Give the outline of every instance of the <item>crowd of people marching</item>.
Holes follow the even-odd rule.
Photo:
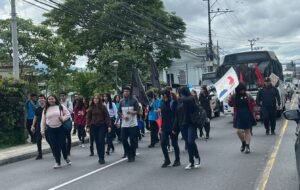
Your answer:
[[[148,90],[147,95],[149,102],[147,105],[142,105],[136,97],[132,96],[130,87],[124,87],[121,96],[116,95],[113,99],[109,93],[93,96],[88,100],[81,96],[76,96],[74,102],[67,100],[65,92],[60,93],[59,98],[54,95],[47,96],[41,95],[31,94],[29,100],[25,103],[26,117],[26,126],[32,142],[37,144],[38,152],[36,159],[42,159],[42,140],[44,137],[49,144],[55,159],[54,169],[62,167],[61,160],[61,155],[68,165],[71,165],[71,135],[73,128],[73,135],[77,134],[82,147],[85,147],[85,138],[89,133],[90,156],[94,156],[94,144],[96,144],[97,155],[99,164],[105,164],[105,156],[110,154],[115,151],[114,142],[122,143],[124,152],[123,158],[128,158],[128,162],[134,162],[138,146],[138,142],[145,134],[145,127],[150,131],[150,143],[148,148],[153,148],[160,142],[161,149],[164,157],[164,161],[161,167],[164,168],[171,165],[174,167],[181,165],[180,154],[180,149],[178,143],[179,134],[185,142],[185,150],[187,150],[189,158],[189,163],[184,169],[200,168],[201,160],[196,141],[198,137],[197,131],[199,130],[200,136],[209,139],[210,137],[210,120],[212,117],[212,112],[210,104],[210,96],[206,86],[202,86],[200,94],[186,87],[182,87],[175,93],[171,88],[167,87],[158,94]],[[270,85],[270,80],[266,79],[264,88],[259,91],[256,102],[248,93],[245,85],[241,84],[237,87],[233,96],[229,97],[229,103],[234,109],[234,128],[237,129],[237,134],[242,144],[240,152],[250,153],[250,144],[252,132],[252,126],[256,124],[253,108],[255,104],[262,106],[263,121],[266,128],[266,134],[269,134],[271,127],[271,134],[275,134],[275,121],[274,110],[276,110],[276,100],[278,97],[278,91]],[[173,147],[175,155],[175,159],[172,164],[169,155],[171,145]],[[194,119],[203,120],[203,124],[199,125],[199,123]],[[201,110],[205,114],[200,114]]]

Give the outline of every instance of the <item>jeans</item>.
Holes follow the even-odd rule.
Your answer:
[[[78,132],[78,137],[82,144],[84,144],[84,139],[86,135],[86,134],[85,130],[84,125],[77,125],[73,128],[77,128]]]
[[[65,134],[66,140],[65,138],[66,142],[67,154],[70,155],[71,145],[72,141],[71,140],[71,130],[66,130],[63,128],[65,132]]]
[[[262,114],[264,125],[266,130],[269,131],[270,129],[270,124],[271,126],[271,131],[275,131],[276,123],[276,108],[264,108],[263,106],[262,110]]]
[[[66,138],[64,129],[62,126],[58,128],[53,128],[49,127],[47,130],[47,131],[49,138],[54,157],[55,157],[56,163],[61,164],[61,153],[62,151],[63,158],[66,159],[67,159],[68,156],[66,146]]]
[[[40,123],[37,123],[36,129],[35,132],[35,136],[37,144],[37,148],[39,156],[40,155],[42,155],[42,137],[40,127]]]
[[[125,127],[121,128],[122,141],[124,150],[124,153],[127,154],[128,158],[134,158],[136,155],[137,141],[137,126],[133,126],[135,127]],[[130,141],[130,145],[128,142],[128,137]]]
[[[158,133],[159,129],[156,121],[150,121],[151,137],[151,143],[149,144],[154,145],[159,141],[158,137]]]
[[[33,119],[27,119],[26,122],[26,127],[27,131],[30,136],[30,139],[32,143],[35,143],[36,141],[35,132],[34,134],[31,130],[32,122],[33,124]]]
[[[113,139],[114,139],[116,135],[115,134],[115,129],[114,122],[115,124],[115,119],[114,117],[112,118],[111,119],[112,128],[111,126],[111,132],[108,132],[107,135],[107,152],[111,151],[110,150],[110,149],[114,150]]]
[[[200,158],[197,146],[195,141],[197,134],[197,128],[196,128],[191,125],[187,125],[189,126],[185,126],[181,127],[181,132],[186,143],[188,147],[189,161],[192,164],[194,164],[194,157],[198,159]]]
[[[94,136],[94,139],[96,143],[97,155],[98,153],[99,160],[100,160],[104,159],[105,147],[105,137],[107,133],[107,126],[106,128],[105,124],[101,124],[97,125],[92,125],[91,128],[92,135]]]
[[[180,161],[180,155],[178,143],[178,133],[176,134],[174,134],[170,131],[163,131],[161,135],[161,145],[162,151],[164,155],[165,161],[170,161],[169,155],[168,152],[167,146],[169,146],[169,137],[171,138],[171,142],[173,147],[174,147],[175,155],[175,161]]]

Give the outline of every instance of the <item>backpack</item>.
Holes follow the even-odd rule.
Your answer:
[[[191,114],[191,122],[194,126],[195,127],[201,129],[203,128],[205,124],[208,120],[207,121],[207,116],[206,112],[203,107],[199,104],[195,102],[195,105],[193,110]]]

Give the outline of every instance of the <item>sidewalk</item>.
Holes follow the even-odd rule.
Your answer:
[[[32,158],[37,156],[37,145],[35,144],[27,143],[27,144],[16,146],[8,148],[0,149],[0,166],[3,165],[27,159]],[[43,154],[45,154],[51,152],[50,148],[48,144],[45,139],[43,139],[42,144],[42,148]],[[75,146],[79,144],[80,143],[78,138],[77,135],[73,135],[71,136],[72,140],[72,146]]]

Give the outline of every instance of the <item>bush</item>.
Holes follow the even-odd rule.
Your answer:
[[[25,133],[24,122],[24,103],[26,99],[25,93],[28,88],[28,84],[24,82],[15,82],[11,80],[5,80],[0,80],[0,148],[17,145],[22,144],[26,142],[27,134]]]

